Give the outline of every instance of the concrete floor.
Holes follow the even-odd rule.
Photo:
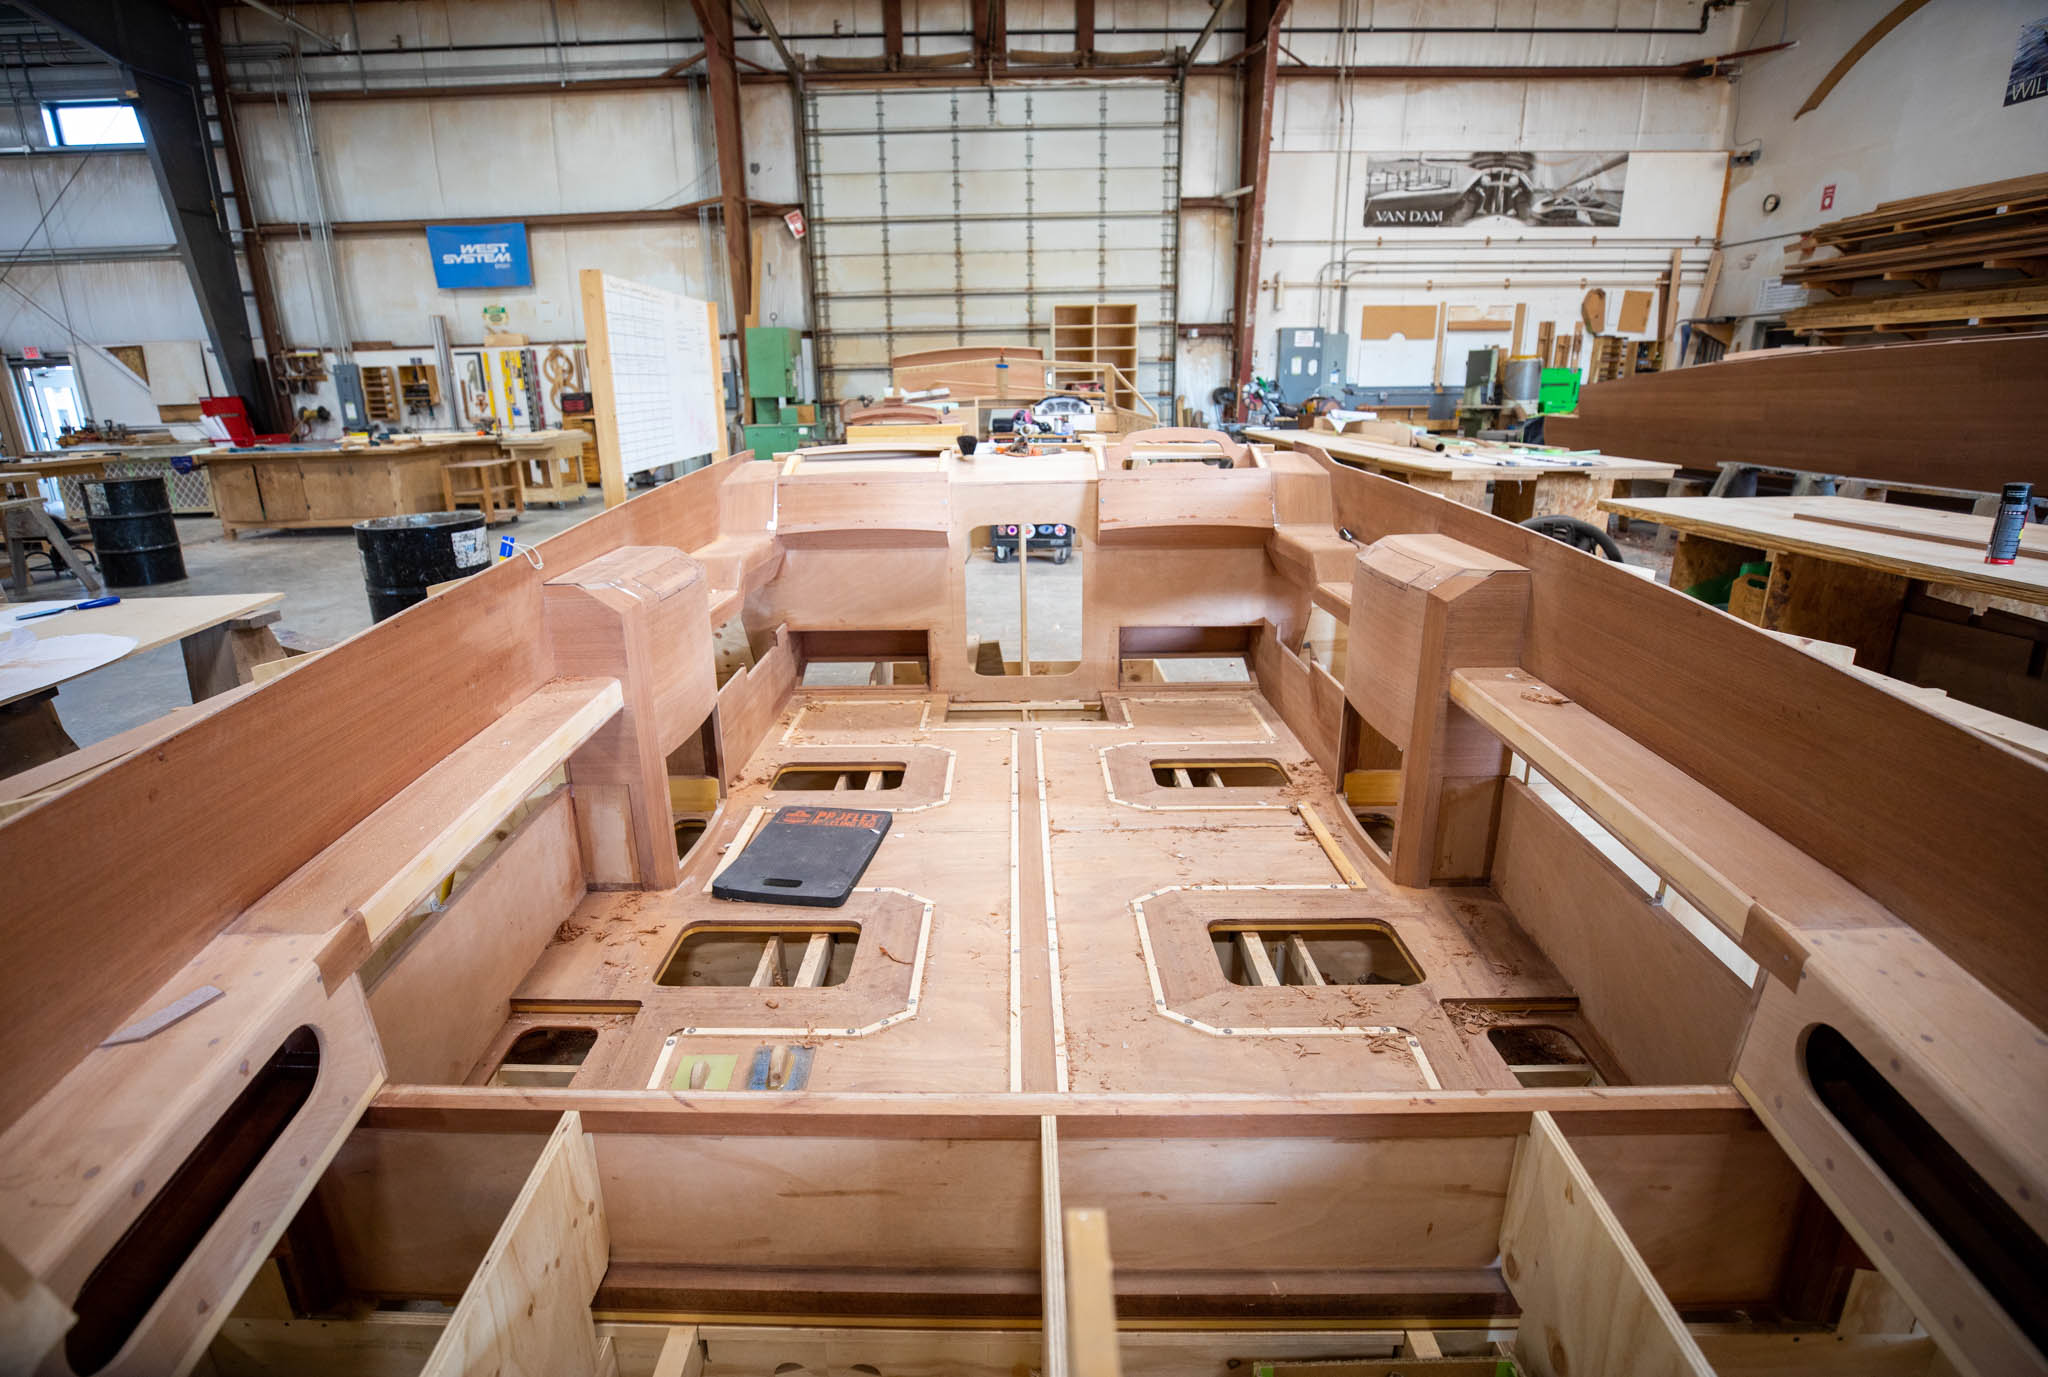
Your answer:
[[[234,542],[222,540],[216,519],[181,517],[177,521],[187,574],[184,580],[147,587],[106,590],[124,598],[280,591],[285,595],[279,627],[332,644],[369,627],[371,620],[353,533],[347,530],[247,532]],[[181,649],[174,643],[99,669],[62,685],[55,700],[61,722],[81,747],[151,720],[191,701]],[[493,536],[511,532],[523,543],[534,543],[602,512],[602,503],[594,497],[562,508],[533,507],[515,523],[492,528]],[[29,594],[18,600],[10,584],[6,596],[19,601],[68,600],[82,596],[76,580],[42,576],[43,562],[36,560],[37,577]],[[59,618],[35,624],[55,628]]]

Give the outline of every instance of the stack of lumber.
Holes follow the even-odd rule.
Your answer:
[[[2048,484],[2048,453],[2037,443],[2043,378],[2048,378],[2048,332],[1855,348],[1803,348],[1732,354],[1720,362],[1591,385],[1582,391],[1577,414],[1548,417],[1545,438],[1553,444],[1668,462],[1711,472],[1721,463],[1732,462],[1865,479],[1994,492],[2008,480]]]
[[[1818,226],[1798,242],[1803,254],[1833,249],[1830,255],[1786,267],[1785,282],[1824,290],[1838,299],[1790,311],[1786,321],[1793,329],[1824,336],[1873,331],[1913,333],[1935,329],[2019,327],[2048,315],[2048,173],[1883,204],[1869,213]],[[1949,281],[1950,273],[1968,274],[1968,281]]]

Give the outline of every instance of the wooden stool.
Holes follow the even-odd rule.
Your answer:
[[[499,457],[453,462],[444,465],[442,475],[445,510],[453,511],[465,503],[480,506],[487,526],[502,520],[513,520],[525,510],[517,459]]]

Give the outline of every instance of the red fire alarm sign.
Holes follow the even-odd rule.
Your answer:
[[[1823,189],[1820,202],[1820,209],[1824,211],[1832,209],[1835,197],[1836,189],[1836,184],[1828,184]]]

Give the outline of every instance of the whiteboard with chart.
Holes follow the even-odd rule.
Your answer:
[[[728,455],[716,304],[586,268],[581,276],[589,365],[607,507],[624,500],[624,479],[629,475],[709,457],[721,460]]]

